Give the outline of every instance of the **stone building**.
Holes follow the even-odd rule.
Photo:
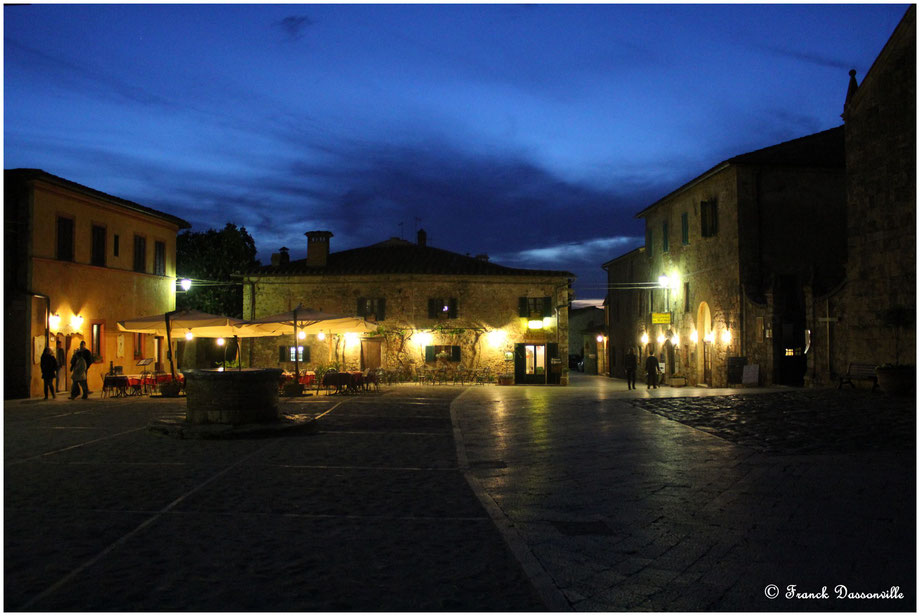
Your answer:
[[[363,336],[308,336],[301,355],[308,369],[335,363],[348,369],[374,369],[380,367],[414,375],[421,366],[475,369],[489,369],[493,375],[513,375],[515,383],[567,383],[568,307],[573,274],[567,272],[508,268],[491,262],[485,255],[471,257],[429,246],[423,229],[415,243],[395,238],[366,247],[331,253],[330,231],[309,231],[307,258],[290,262],[286,249],[272,257],[272,264],[244,275],[244,318],[256,318],[293,309],[299,305],[330,313],[362,316],[379,324],[376,333]],[[254,340],[250,357],[251,365],[293,368],[294,337]]]
[[[102,377],[111,364],[124,366],[127,372],[141,358],[152,358],[159,363],[165,350],[158,338],[118,332],[116,320],[164,312],[175,308],[176,237],[179,230],[190,226],[182,219],[95,190],[35,169],[5,170],[4,205],[5,311],[5,398],[21,398],[43,394],[39,358],[47,345],[69,366],[70,357],[84,340],[98,362],[89,372],[88,386],[93,392],[102,390]],[[63,369],[59,384],[62,389],[69,389],[69,370]]]
[[[846,227],[843,126],[727,159],[636,214],[646,222],[647,279],[639,284],[637,314],[631,325],[639,335],[632,343],[640,345],[640,361],[649,354],[658,354],[668,378],[676,374],[691,384],[719,386],[742,382],[742,364],[756,365],[758,382],[800,385],[804,382],[806,354],[811,351],[806,309],[813,296],[827,293],[843,281]],[[626,282],[615,260],[608,263],[609,281],[614,287]],[[618,349],[631,342],[621,339],[614,342]],[[608,303],[618,300],[615,293],[608,298]]]
[[[916,263],[916,7],[912,4],[858,87],[853,71],[844,111],[846,145],[848,248],[845,285],[835,293],[816,298],[814,309],[819,346],[814,369],[816,373],[844,374],[850,362],[880,365],[891,363],[914,364],[915,357]],[[888,316],[900,313],[906,320],[899,329]]]
[[[596,338],[599,332],[602,337],[606,335],[604,326],[605,320],[605,309],[594,306],[586,306],[578,308],[569,308],[569,351],[571,359],[578,358],[578,361],[583,361],[583,371],[587,374],[603,374],[606,367],[606,363],[603,357],[598,355],[599,349],[603,354],[603,338],[599,343]]]
[[[606,302],[607,352],[608,376],[625,379],[624,359],[630,346],[639,356],[642,352],[641,337],[646,331],[650,291],[658,287],[658,282],[652,282],[649,273],[649,262],[645,255],[645,247],[641,246],[602,265],[608,276],[608,290]]]

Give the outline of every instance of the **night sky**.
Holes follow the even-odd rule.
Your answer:
[[[578,298],[603,298],[603,263],[642,244],[643,227],[633,214],[728,157],[840,125],[849,68],[861,80],[904,13],[907,5],[287,5],[41,5],[4,7],[4,168],[33,167],[187,219],[197,231],[237,223],[253,234],[263,264],[283,245],[298,259],[306,255],[306,230],[332,230],[332,251],[368,245],[398,235],[412,240],[419,225],[427,230],[430,245],[472,255],[484,253],[503,265],[573,271]]]

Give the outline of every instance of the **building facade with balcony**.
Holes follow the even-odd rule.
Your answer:
[[[292,336],[252,340],[249,364],[293,369],[295,351],[309,370],[333,364],[350,370],[389,369],[411,377],[424,367],[491,371],[492,376],[507,375],[519,384],[561,384],[567,382],[568,330],[568,308],[573,274],[568,272],[511,268],[492,263],[484,256],[472,257],[428,246],[425,231],[419,231],[417,242],[394,238],[366,247],[338,252],[330,252],[331,231],[308,231],[308,253],[306,259],[290,261],[285,248],[271,259],[273,263],[244,275],[243,315],[247,320],[287,311],[299,305],[328,313],[361,316],[377,324],[377,331],[363,336],[310,336],[298,345]]]
[[[638,312],[625,323],[613,316],[610,337],[619,355],[630,343],[639,346],[640,365],[648,354],[658,355],[667,377],[694,385],[723,386],[742,383],[743,365],[750,365],[748,376],[760,383],[803,385],[815,328],[808,310],[815,296],[828,293],[843,281],[846,250],[846,210],[843,126],[731,158],[719,164],[636,214],[645,221],[646,239],[644,250],[604,264],[609,277],[608,311],[615,311],[618,300]],[[644,282],[625,274],[624,267],[634,267],[640,256],[645,259]],[[612,367],[620,363],[619,356],[610,358]],[[627,291],[633,299],[621,297]]]
[[[39,360],[46,345],[66,364],[60,372],[59,389],[70,390],[69,361],[82,340],[97,359],[89,372],[88,385],[92,391],[101,391],[103,374],[112,366],[121,365],[127,373],[139,359],[152,358],[159,362],[166,353],[161,341],[147,336],[117,332],[116,320],[164,312],[175,308],[176,237],[179,230],[190,226],[184,220],[35,169],[5,170],[4,202],[5,310],[5,398],[22,398],[40,395],[43,390]]]

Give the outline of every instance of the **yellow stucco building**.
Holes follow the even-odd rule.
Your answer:
[[[34,169],[5,170],[4,204],[5,274],[4,398],[41,396],[43,389],[39,359],[46,345],[67,363],[60,373],[58,391],[70,391],[69,359],[83,340],[97,359],[89,372],[88,384],[91,391],[102,391],[102,376],[113,366],[123,366],[125,373],[133,372],[139,359],[150,358],[157,364],[165,359],[165,342],[151,336],[118,332],[116,321],[175,309],[176,236],[179,230],[190,226],[187,221]]]

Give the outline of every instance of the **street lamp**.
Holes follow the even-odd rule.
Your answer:
[[[186,292],[190,289],[192,285],[192,281],[187,278],[185,278],[179,281],[179,283],[182,290]]]

